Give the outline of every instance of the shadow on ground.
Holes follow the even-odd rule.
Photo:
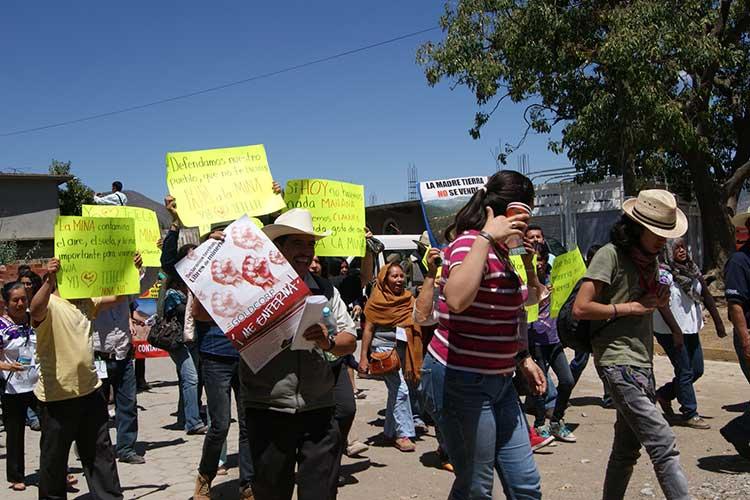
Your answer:
[[[712,472],[726,474],[741,474],[750,473],[750,460],[745,459],[737,455],[717,455],[699,458],[697,465],[700,469]]]

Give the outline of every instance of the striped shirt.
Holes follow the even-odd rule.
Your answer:
[[[443,292],[452,270],[465,259],[478,235],[478,230],[466,231],[445,249],[438,307],[438,326],[427,350],[441,363],[449,368],[484,374],[511,375],[515,368],[515,357],[519,349],[518,331],[527,291],[509,261],[506,253],[501,253],[500,259],[493,250],[489,251],[483,277],[475,299],[467,309],[460,313],[452,313],[448,309]]]

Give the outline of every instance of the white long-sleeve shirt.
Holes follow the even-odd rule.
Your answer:
[[[94,203],[98,205],[127,205],[127,197],[124,193],[120,192],[116,192],[102,196],[94,196]]]

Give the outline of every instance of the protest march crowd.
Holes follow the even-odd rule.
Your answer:
[[[426,231],[411,259],[378,259],[384,245],[343,208],[324,226],[313,208],[296,208],[308,202],[276,203],[285,192],[310,193],[311,181],[282,187],[255,171],[241,200],[221,198],[208,213],[209,186],[172,184],[164,202],[173,222],[161,240],[142,244],[129,219],[103,212],[96,226],[96,208],[85,209],[82,217],[59,217],[55,254],[42,277],[25,267],[3,287],[0,323],[0,369],[3,375],[2,406],[7,451],[6,472],[12,491],[25,490],[25,426],[40,429],[39,499],[63,499],[77,478],[67,472],[72,443],[94,499],[123,499],[117,463],[142,464],[147,460],[135,451],[139,422],[132,328],[138,295],[159,283],[157,310],[149,319],[148,341],[172,358],[179,383],[178,425],[188,434],[204,436],[201,456],[196,458],[194,500],[209,499],[214,478],[224,473],[233,396],[239,429],[240,499],[278,500],[315,500],[336,499],[342,455],[357,456],[369,447],[349,436],[356,414],[358,376],[382,380],[388,393],[383,438],[396,452],[414,452],[414,439],[434,426],[443,469],[456,475],[447,499],[490,499],[496,473],[507,499],[541,499],[541,478],[532,453],[552,442],[576,443],[577,439],[564,420],[570,397],[591,356],[603,385],[603,404],[616,410],[613,441],[600,496],[606,500],[623,499],[641,448],[645,448],[665,498],[690,499],[672,424],[712,432],[700,413],[693,384],[704,374],[700,336],[706,307],[720,337],[727,336],[716,305],[686,243],[687,219],[670,192],[657,189],[644,190],[622,204],[622,217],[611,227],[610,240],[586,250],[553,255],[539,226],[533,224],[534,186],[525,175],[507,170],[476,180],[442,234]],[[750,383],[750,245],[732,255],[725,270],[726,296],[740,368]],[[720,433],[744,457],[750,460],[750,414],[732,420]],[[674,368],[674,379],[656,382],[653,371],[654,339],[662,346]],[[243,159],[189,161],[176,153],[173,165],[201,169],[232,168]],[[96,241],[114,240],[112,256],[102,260],[97,272],[84,266]],[[114,182],[112,192],[96,195],[96,206],[129,208],[120,182]],[[333,243],[338,221],[349,219],[360,225],[343,236],[359,253],[338,253],[347,243]],[[201,228],[201,245],[179,243],[185,226]],[[750,213],[736,216],[736,225],[750,227]],[[116,441],[110,442],[109,421],[115,419]],[[421,284],[413,280],[413,267],[421,269]],[[82,228],[90,231],[86,237],[69,236]]]

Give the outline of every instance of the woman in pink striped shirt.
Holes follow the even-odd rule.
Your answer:
[[[505,242],[511,236],[523,236],[529,215],[504,216],[509,203],[520,202],[533,207],[534,189],[530,180],[518,172],[502,171],[489,178],[487,184],[476,192],[456,216],[455,224],[446,231],[450,244],[445,250],[438,311],[439,322],[424,362],[422,387],[426,406],[440,427],[456,476],[449,500],[491,500],[494,468],[499,474],[507,499],[541,499],[540,477],[533,458],[528,436],[528,427],[511,378],[517,366],[525,376],[534,393],[543,393],[547,381],[529,355],[526,342],[524,304],[535,304],[540,286],[529,253],[523,260],[529,279],[528,290],[513,269]]]

